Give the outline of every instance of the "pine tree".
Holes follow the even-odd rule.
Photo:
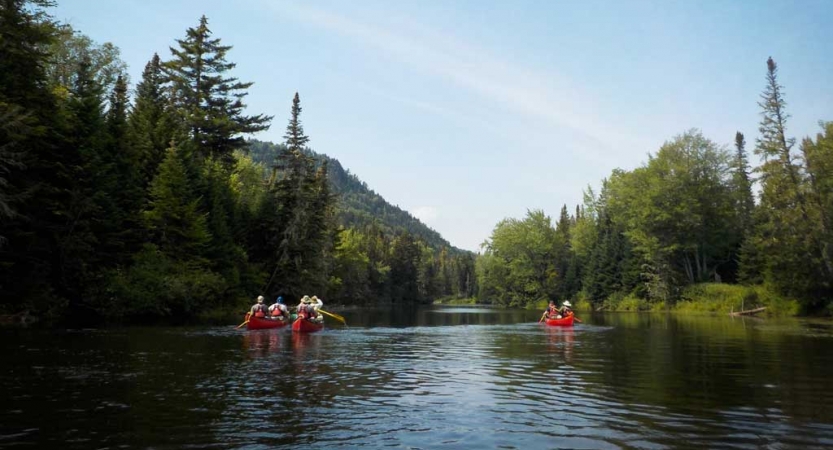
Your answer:
[[[750,177],[750,172],[748,160],[745,149],[745,140],[744,135],[740,132],[736,132],[735,141],[736,155],[732,166],[733,172],[733,179],[735,187],[737,193],[736,206],[740,220],[741,233],[745,234],[749,233],[752,225],[751,219],[754,207],[754,202]]]
[[[198,27],[187,29],[185,38],[177,40],[179,48],[170,48],[174,58],[164,63],[163,68],[172,93],[172,99],[179,112],[180,119],[188,130],[200,153],[205,157],[217,158],[229,167],[234,163],[233,151],[247,146],[242,135],[267,130],[271,117],[262,115],[244,116],[246,90],[254,83],[245,83],[226,74],[237,65],[226,61],[226,54],[233,47],[222,45],[220,39],[211,37],[212,33],[208,26],[208,19],[202,15]]]
[[[309,137],[305,135],[300,119],[300,114],[302,110],[298,92],[296,92],[293,101],[291,111],[291,117],[287,126],[287,130],[285,135],[286,145],[290,151],[299,152],[303,151],[309,141]]]
[[[757,169],[761,174],[762,191],[760,208],[761,218],[757,224],[755,240],[758,248],[754,251],[765,259],[765,279],[784,292],[808,299],[807,306],[812,306],[819,299],[819,281],[833,278],[823,263],[823,244],[810,216],[806,194],[808,188],[800,167],[791,152],[795,140],[786,136],[786,124],[789,117],[785,110],[786,104],[782,90],[777,80],[777,65],[770,57],[767,62],[767,84],[761,97],[762,119],[759,129],[761,134],[756,147],[756,153],[764,157],[764,163]]]
[[[417,303],[421,301],[418,283],[418,264],[420,253],[419,248],[412,235],[408,233],[403,233],[393,240],[391,252],[390,273],[391,296],[394,303]]]
[[[153,57],[147,64],[143,72],[142,79],[136,87],[135,103],[129,119],[129,139],[139,160],[138,164],[141,170],[141,187],[146,188],[155,175],[159,165],[165,157],[166,151],[175,133],[174,125],[169,108],[169,101],[164,88],[164,77],[159,56],[155,53]]]
[[[166,156],[159,168],[158,174],[151,183],[150,190],[151,200],[148,208],[144,213],[144,220],[150,232],[151,239],[167,257],[180,261],[187,261],[201,266],[207,263],[204,257],[206,247],[211,240],[206,215],[199,210],[200,201],[193,189],[187,170],[187,164],[183,161],[189,157],[173,145],[167,151]]]
[[[7,214],[0,216],[0,225],[5,241],[0,252],[0,308],[13,313],[22,308],[39,308],[43,315],[50,315],[50,306],[61,304],[60,297],[55,297],[53,289],[61,280],[61,260],[58,244],[64,231],[69,188],[73,179],[71,169],[77,162],[77,153],[58,150],[60,116],[56,100],[48,86],[45,70],[48,62],[47,50],[54,39],[55,24],[45,10],[54,3],[47,0],[1,0],[0,5],[0,113],[5,121],[1,131]]]
[[[65,232],[60,241],[62,259],[61,264],[63,275],[60,286],[68,294],[71,309],[76,309],[89,286],[88,282],[94,277],[98,262],[107,257],[97,253],[109,239],[107,223],[116,209],[112,195],[115,179],[112,159],[108,156],[103,91],[97,81],[89,58],[84,56],[79,64],[67,106],[69,126],[65,135],[67,151],[80,155],[80,160],[72,166],[72,182],[69,189],[70,197],[67,206],[68,213],[64,226]]]

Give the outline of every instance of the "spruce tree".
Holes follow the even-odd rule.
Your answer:
[[[159,165],[165,157],[166,151],[175,132],[169,104],[169,100],[164,87],[164,77],[159,56],[155,53],[153,57],[145,66],[141,80],[137,86],[134,105],[129,120],[129,131],[130,141],[139,160],[138,164],[141,171],[141,182],[144,189],[156,174]]]
[[[61,304],[60,300],[52,290],[62,279],[59,243],[66,217],[69,189],[74,176],[71,172],[77,161],[77,153],[59,147],[60,139],[59,129],[61,117],[58,111],[56,99],[48,85],[45,69],[48,63],[48,49],[54,38],[55,23],[45,10],[54,3],[47,0],[1,0],[0,5],[0,113],[4,121],[0,131],[3,152],[2,165],[6,199],[6,214],[0,216],[0,225],[5,241],[0,250],[0,308],[12,313],[24,308],[39,308],[47,317],[52,306]]]
[[[150,233],[151,239],[166,256],[175,260],[188,262],[201,266],[208,264],[203,255],[211,238],[208,227],[206,214],[200,212],[199,206],[200,202],[189,178],[185,160],[189,157],[176,146],[172,146],[167,150],[165,158],[161,164],[157,175],[151,183],[149,208],[144,212],[145,223]]]
[[[198,150],[203,156],[217,158],[229,167],[234,163],[233,152],[246,146],[245,140],[241,135],[266,130],[272,117],[262,115],[248,116],[243,114],[245,107],[243,100],[252,82],[245,83],[227,75],[237,64],[226,61],[226,54],[232,47],[221,44],[221,39],[211,37],[212,33],[208,26],[208,18],[202,16],[197,27],[187,29],[185,38],[176,40],[179,48],[170,48],[174,59],[164,63],[163,68],[172,93],[172,99],[178,110],[180,119],[189,132]]]
[[[286,133],[284,136],[286,145],[290,151],[297,152],[301,152],[309,141],[309,137],[304,134],[303,127],[301,123],[300,116],[302,109],[300,105],[299,93],[297,91],[294,96],[291,111],[291,117],[287,127]]]
[[[736,132],[735,141],[736,154],[732,166],[732,174],[736,192],[737,193],[736,206],[740,220],[740,225],[741,231],[744,235],[750,233],[751,223],[751,219],[754,207],[754,202],[750,177],[750,170],[748,160],[745,149],[745,140],[744,135],[740,132]]]
[[[818,299],[820,286],[819,281],[833,278],[823,263],[823,243],[809,213],[806,195],[808,188],[799,163],[792,153],[794,139],[786,137],[786,124],[789,117],[782,89],[777,79],[777,65],[770,57],[767,62],[767,83],[760,103],[762,119],[759,128],[761,135],[757,142],[756,153],[765,158],[758,170],[761,174],[762,191],[760,208],[761,218],[757,223],[755,240],[759,248],[754,251],[764,259],[766,279],[783,292],[807,299],[806,306],[813,306]]]
[[[115,180],[112,159],[108,156],[103,91],[96,78],[90,59],[84,56],[79,64],[67,106],[69,126],[65,135],[67,150],[80,156],[80,160],[72,166],[72,181],[69,192],[68,214],[64,226],[66,232],[60,240],[63,275],[61,286],[69,295],[71,309],[83,297],[89,280],[93,278],[99,262],[107,257],[97,252],[109,241],[108,223],[116,209],[112,196]]]

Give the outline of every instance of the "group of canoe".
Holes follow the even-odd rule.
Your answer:
[[[247,322],[246,325],[249,330],[269,329],[278,328],[288,325],[291,319],[276,319],[251,317],[247,314],[246,318]],[[298,317],[292,322],[292,330],[296,332],[311,332],[320,331],[324,326],[323,321],[316,321],[300,317]]]
[[[323,303],[318,299],[312,300],[306,295],[301,301],[297,308],[298,313],[297,318],[289,315],[287,308],[283,306],[283,298],[279,297],[276,304],[269,308],[270,314],[265,314],[265,309],[261,308],[263,301],[262,295],[258,300],[258,304],[252,307],[252,311],[246,314],[244,322],[240,326],[246,325],[249,330],[271,329],[278,328],[288,325],[291,320],[293,332],[313,332],[320,331],[324,326],[323,317],[318,313],[323,312],[343,322],[345,320],[340,316],[319,309]],[[538,322],[544,321],[548,326],[573,326],[574,321],[582,322],[576,318],[569,301],[564,301],[561,307],[557,307],[551,300],[548,307]]]
[[[292,330],[296,332],[313,332],[320,331],[324,326],[323,316],[319,313],[326,314],[346,324],[343,317],[320,309],[324,302],[315,297],[304,296],[296,308],[297,314],[290,315],[288,309],[283,303],[282,297],[278,297],[276,303],[268,308],[263,304],[264,298],[259,295],[257,302],[245,316],[244,321],[238,328],[244,325],[250,330],[269,329],[280,328],[292,323]]]

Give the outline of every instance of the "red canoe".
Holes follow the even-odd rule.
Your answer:
[[[280,320],[266,319],[253,317],[249,319],[247,325],[247,329],[252,330],[277,328],[288,325],[288,320]]]
[[[546,319],[546,324],[553,326],[573,326],[574,318],[572,314],[564,318],[558,319]]]
[[[292,330],[296,332],[315,332],[321,330],[324,326],[323,322],[315,322],[301,318],[297,318],[292,325]]]

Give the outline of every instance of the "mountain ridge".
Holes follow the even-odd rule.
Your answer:
[[[371,188],[355,174],[346,169],[337,159],[307,148],[306,152],[319,164],[326,159],[329,168],[328,177],[334,193],[338,194],[338,223],[346,228],[360,228],[375,225],[380,226],[384,232],[392,236],[405,231],[423,240],[431,247],[437,249],[446,248],[455,253],[473,253],[454,246],[438,232],[402,208],[389,202],[382,196]],[[248,140],[249,156],[255,162],[270,168],[283,145],[254,139]]]

